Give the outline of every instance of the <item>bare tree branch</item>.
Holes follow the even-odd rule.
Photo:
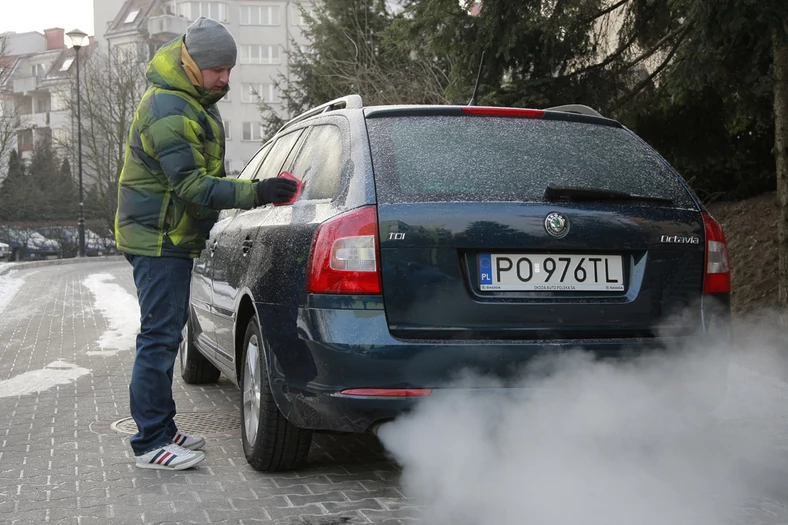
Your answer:
[[[113,225],[117,202],[117,183],[123,164],[126,140],[136,107],[146,88],[145,69],[148,59],[145,49],[114,48],[110,56],[98,53],[91,54],[84,66],[80,86],[82,126],[83,160],[83,174],[94,202],[100,206],[99,212],[109,227]],[[69,104],[76,123],[76,86],[72,86]]]
[[[594,16],[583,21],[589,24],[602,17],[616,10],[620,7],[631,1],[632,0],[619,0],[619,1],[596,13]]]
[[[672,63],[673,58],[678,50],[681,44],[689,33],[690,25],[686,24],[677,37],[672,48],[670,49],[661,62],[652,72],[632,89],[615,101],[612,106],[614,109],[620,107],[648,87],[659,74]],[[632,62],[633,65],[653,54],[656,50],[656,46],[649,51],[645,53],[637,60]]]

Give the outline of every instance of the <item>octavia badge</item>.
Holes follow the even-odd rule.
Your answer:
[[[547,233],[554,237],[559,238],[564,236],[568,233],[569,227],[568,219],[563,215],[557,212],[548,213],[544,223]]]

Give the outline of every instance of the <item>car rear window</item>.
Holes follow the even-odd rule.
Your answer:
[[[564,121],[521,118],[431,115],[427,116],[391,116],[367,119],[378,200],[385,203],[460,201],[544,201],[544,190],[548,185],[602,189],[670,199],[677,207],[695,208],[694,204],[686,188],[655,151],[625,129],[611,126]]]

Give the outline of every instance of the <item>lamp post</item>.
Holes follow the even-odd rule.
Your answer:
[[[80,73],[79,54],[80,48],[84,46],[87,34],[77,29],[75,29],[65,34],[70,38],[75,53],[77,92],[77,126],[78,148],[79,201],[78,236],[79,234],[78,257],[85,257],[85,230],[84,209],[83,186],[82,149],[81,124],[80,85]]]

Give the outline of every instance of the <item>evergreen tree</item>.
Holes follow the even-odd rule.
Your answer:
[[[0,218],[9,221],[20,221],[29,220],[33,215],[32,210],[36,205],[30,185],[25,173],[25,167],[16,150],[12,149],[9,153],[7,174],[0,187]]]
[[[719,0],[711,3],[692,0],[484,0],[480,13],[471,0],[405,0],[405,12],[395,15],[385,10],[384,2],[372,0],[326,0],[307,20],[308,47],[293,52],[291,82],[280,81],[285,105],[291,114],[348,93],[361,93],[366,105],[381,103],[469,103],[479,74],[478,104],[542,108],[571,103],[583,103],[625,123],[658,149],[703,198],[741,198],[776,188],[782,213],[777,227],[780,250],[780,305],[788,305],[788,3],[784,0]],[[283,122],[263,103],[269,134]]]
[[[57,218],[62,196],[58,192],[58,187],[59,162],[53,149],[51,140],[41,139],[36,142],[30,162],[27,170],[28,174],[27,180],[32,199],[37,203],[31,208],[31,219],[50,220]]]
[[[78,208],[79,204],[78,199],[78,189],[73,178],[68,158],[64,158],[53,184],[53,189],[60,197],[56,207],[56,218],[66,220],[72,220],[78,216]]]
[[[699,2],[692,0],[637,0],[646,10],[666,12],[667,16],[654,16],[641,34],[655,39],[679,31],[683,36],[661,81],[645,104],[629,108],[631,125],[665,154],[702,195],[741,199],[776,187],[780,209],[778,233],[780,283],[779,305],[788,306],[788,3],[783,0],[719,0],[715,2]]]
[[[281,75],[276,84],[288,115],[294,116],[309,108],[349,94],[360,94],[366,105],[405,103],[443,103],[446,79],[440,65],[416,53],[413,43],[397,38],[391,24],[399,18],[390,11],[385,0],[324,0],[311,13],[303,12],[307,24],[304,34],[309,44],[302,48],[293,42],[290,58],[290,81]],[[277,113],[268,103],[262,100],[259,104],[267,135],[271,135],[286,121],[286,117]]]

